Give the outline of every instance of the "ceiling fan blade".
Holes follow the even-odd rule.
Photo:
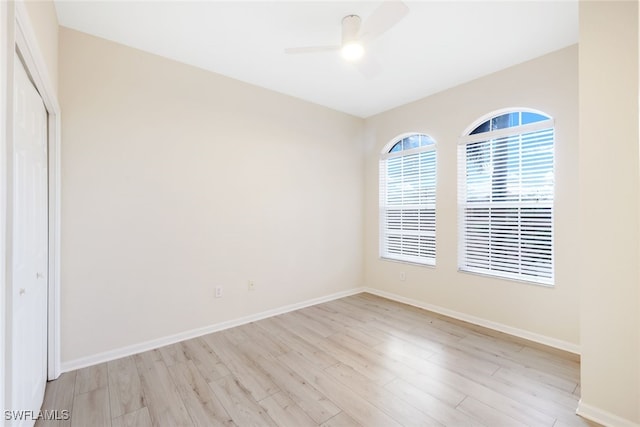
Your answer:
[[[323,46],[303,47],[289,48],[285,49],[285,54],[295,54],[314,53],[332,51],[340,50],[342,46],[333,45],[335,46]]]
[[[360,39],[364,44],[376,38],[388,30],[399,22],[408,14],[409,10],[408,6],[400,0],[385,0],[377,9],[376,8],[363,24]]]

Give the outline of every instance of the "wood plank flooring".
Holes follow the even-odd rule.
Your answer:
[[[579,362],[576,356],[365,293],[314,306],[110,362],[64,374],[47,386],[43,410],[69,410],[71,419],[62,421],[38,421],[37,426],[91,427],[96,426],[293,426],[383,426],[506,426],[597,426],[575,415],[579,394]]]

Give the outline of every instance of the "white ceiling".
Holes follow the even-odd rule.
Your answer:
[[[405,1],[411,11],[402,21],[368,46],[367,53],[381,66],[378,74],[369,79],[342,59],[339,52],[287,55],[283,51],[288,47],[339,44],[341,19],[348,14],[358,14],[364,21],[381,2],[357,1],[79,1],[56,0],[57,13],[61,25],[176,60],[360,117],[367,117],[575,43],[578,39],[578,5],[576,0],[536,1],[520,0],[486,1]]]

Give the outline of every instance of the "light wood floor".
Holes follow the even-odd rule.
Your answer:
[[[59,379],[48,384],[43,409],[71,411],[69,421],[39,422],[37,426],[219,426],[400,426],[596,426],[575,415],[579,394],[579,362],[575,356],[368,294],[359,294],[99,365],[63,374]]]

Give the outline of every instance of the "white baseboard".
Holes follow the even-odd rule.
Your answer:
[[[380,296],[385,298],[427,310],[453,318],[501,332],[502,332],[531,341],[579,355],[580,353],[580,347],[575,344],[528,331],[516,328],[496,322],[452,310],[388,292],[372,288],[364,288],[365,292]]]
[[[640,427],[640,424],[620,417],[616,415],[593,406],[584,403],[581,398],[579,402],[576,414],[582,417],[608,427]]]
[[[579,354],[579,347],[574,344],[537,334],[466,314],[373,288],[360,287],[288,305],[246,316],[160,338],[155,339],[64,362],[61,366],[61,371],[66,372],[106,362],[161,347],[167,345],[245,324],[292,311],[364,292],[376,295],[392,300],[424,309],[464,321],[526,339],[569,352]]]
[[[365,288],[355,288],[349,290],[288,305],[246,316],[238,318],[160,338],[151,340],[136,344],[111,350],[93,355],[75,359],[68,361],[62,363],[61,368],[62,373],[102,363],[139,353],[151,350],[178,342],[234,327],[292,311],[364,292]]]

